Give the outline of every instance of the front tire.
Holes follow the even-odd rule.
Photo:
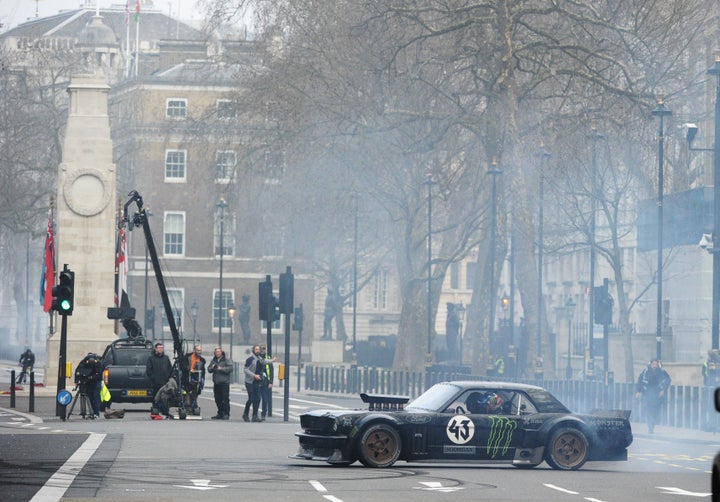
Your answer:
[[[387,424],[376,424],[368,427],[362,433],[359,445],[359,459],[362,464],[367,467],[379,468],[390,467],[396,462],[400,455],[401,451],[401,440],[399,435],[395,428]]]
[[[569,427],[560,427],[553,432],[547,445],[545,456],[545,460],[553,469],[564,470],[577,470],[587,461],[589,450],[589,444],[587,439],[583,433],[577,429]]]

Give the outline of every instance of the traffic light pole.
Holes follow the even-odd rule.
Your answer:
[[[61,315],[61,332],[59,352],[59,360],[57,386],[56,396],[59,396],[60,392],[66,389],[66,376],[67,344],[67,315]],[[56,399],[56,416],[65,422],[66,416],[66,405],[62,405]]]

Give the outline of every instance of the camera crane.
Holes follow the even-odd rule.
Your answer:
[[[122,222],[128,225],[128,230],[132,231],[133,227],[142,227],[146,241],[149,255],[152,263],[170,331],[172,336],[175,359],[173,373],[177,379],[178,387],[177,402],[179,411],[178,415],[180,419],[185,419],[187,414],[183,405],[182,384],[185,380],[184,376],[189,375],[188,362],[184,356],[182,339],[179,334],[165,284],[151,230],[149,225],[148,216],[143,206],[143,199],[137,191],[133,190],[127,195],[131,198],[123,205],[123,217]],[[137,210],[130,221],[128,215],[128,208],[133,203],[137,204]]]

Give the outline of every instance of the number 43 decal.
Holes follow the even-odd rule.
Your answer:
[[[470,441],[474,435],[474,424],[470,418],[464,415],[455,415],[449,420],[446,430],[447,435],[450,440],[451,441],[456,444],[464,444]]]

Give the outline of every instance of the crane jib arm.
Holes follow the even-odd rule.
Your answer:
[[[153,267],[164,308],[167,322],[172,336],[175,356],[180,371],[179,380],[183,381],[183,376],[189,372],[183,352],[183,348],[168,295],[154,242],[150,228],[146,211],[143,206],[143,199],[137,191],[132,191],[128,194],[131,198],[124,204],[123,219],[129,226],[130,231],[134,227],[141,226],[143,230],[147,245],[148,251]],[[128,217],[128,208],[134,201],[138,209],[130,222]]]

